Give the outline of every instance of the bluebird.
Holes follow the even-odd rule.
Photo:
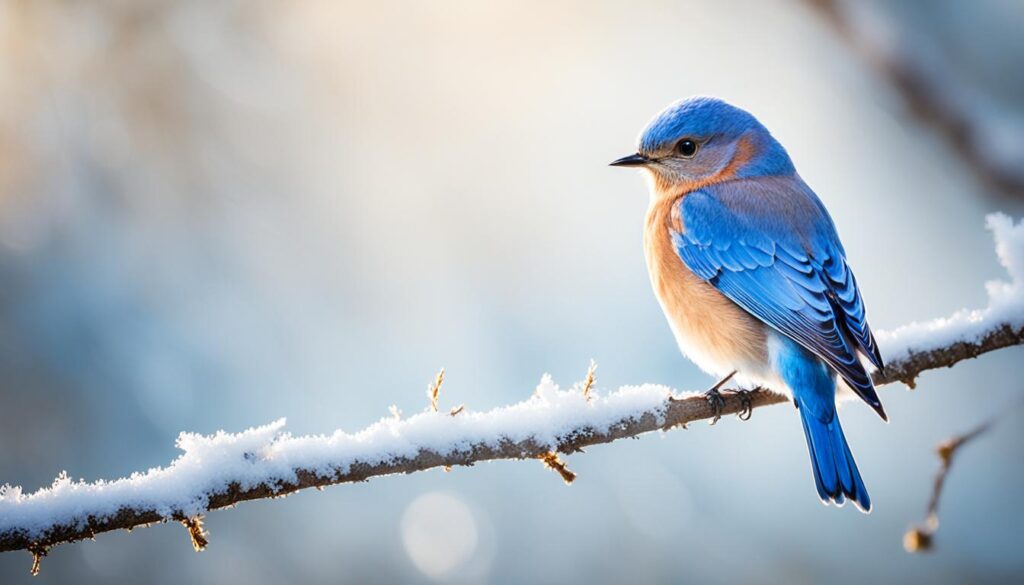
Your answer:
[[[682,352],[708,373],[722,379],[713,392],[732,377],[746,387],[761,388],[791,396],[802,422],[817,491],[823,503],[843,504],[848,497],[864,512],[870,511],[870,498],[842,430],[835,405],[838,384],[845,384],[887,421],[887,417],[859,354],[880,370],[884,365],[866,318],[864,304],[833,221],[821,201],[799,176],[785,149],[753,115],[716,98],[697,97],[675,102],[654,117],[642,132],[637,152],[612,162],[613,166],[643,168],[649,181],[650,200],[644,233],[645,254],[652,286]]]

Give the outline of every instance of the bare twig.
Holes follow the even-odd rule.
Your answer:
[[[586,376],[583,384],[582,391],[583,396],[589,401],[591,391],[596,380],[596,371],[597,365],[595,361],[591,359]]]
[[[566,485],[571,484],[577,477],[575,473],[569,470],[565,462],[561,460],[557,453],[552,451],[544,454],[539,457],[545,466],[557,472],[562,478]]]
[[[587,446],[602,444],[659,430],[669,430],[686,423],[713,418],[717,413],[702,394],[673,400],[667,393],[664,402],[648,411],[617,421],[603,429],[577,428],[560,435],[554,445],[534,438],[466,444],[444,454],[428,449],[421,449],[413,455],[389,458],[370,462],[358,461],[334,470],[294,469],[294,480],[263,483],[242,488],[239,482],[232,482],[224,489],[209,494],[205,507],[207,511],[230,507],[245,501],[277,497],[307,488],[362,481],[384,475],[415,472],[445,466],[466,466],[485,461],[503,459],[539,459],[551,453],[575,453]],[[30,550],[36,558],[53,545],[77,541],[108,531],[137,527],[169,520],[184,521],[191,515],[179,512],[163,513],[155,509],[139,509],[126,505],[113,514],[99,515],[84,511],[72,520],[54,524],[33,537],[24,529],[10,528],[0,531],[0,551]],[[950,366],[963,360],[1000,348],[1024,343],[1024,329],[1006,326],[970,342],[959,342],[945,348],[912,353],[888,365],[884,373],[874,371],[873,378],[878,385],[899,381],[911,381],[923,371]],[[749,395],[750,409],[788,401],[784,396],[765,391]],[[738,414],[746,408],[742,396],[725,393],[721,414]]]
[[[207,534],[204,528],[202,515],[186,518],[180,521],[188,530],[194,550],[198,552],[204,550],[209,543]]]
[[[952,467],[953,457],[963,446],[992,429],[1012,408],[1002,411],[988,418],[966,433],[955,435],[944,440],[936,446],[936,453],[940,461],[940,466],[933,481],[932,492],[927,506],[926,519],[922,524],[913,527],[904,534],[903,544],[906,551],[912,553],[926,552],[932,550],[934,543],[934,537],[939,527],[939,521],[938,510],[946,479]],[[1021,406],[1019,401],[1016,406]]]
[[[46,556],[48,552],[48,548],[43,546],[33,546],[28,549],[32,556],[32,564],[30,570],[31,576],[37,576],[40,571],[42,558]]]
[[[439,393],[444,381],[445,369],[441,368],[432,384],[428,388],[427,394],[430,401],[431,410],[434,412],[438,412],[439,398]]]

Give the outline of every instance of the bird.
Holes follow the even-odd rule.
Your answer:
[[[707,393],[718,415],[723,399],[717,390],[732,377],[740,386],[785,394],[793,401],[802,423],[817,493],[823,503],[841,506],[849,499],[864,513],[871,511],[871,500],[842,429],[836,409],[837,390],[852,390],[884,420],[889,421],[861,355],[879,371],[885,366],[866,317],[864,302],[833,221],[821,200],[799,176],[787,151],[751,113],[715,97],[693,97],[672,103],[653,118],[641,132],[636,152],[611,162],[611,166],[640,168],[646,176],[650,198],[644,226],[644,252],[652,286],[681,352],[708,374],[722,379]]]

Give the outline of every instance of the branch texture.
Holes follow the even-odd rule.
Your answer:
[[[667,389],[663,389],[663,399],[640,412],[633,412],[602,427],[580,426],[557,437],[553,443],[534,436],[518,440],[501,436],[496,442],[468,442],[447,452],[429,448],[418,449],[413,455],[395,457],[377,462],[356,460],[348,464],[340,464],[328,470],[302,467],[294,469],[290,477],[250,485],[244,480],[228,481],[223,489],[212,491],[200,508],[207,511],[233,506],[244,501],[282,496],[303,489],[366,480],[373,477],[402,473],[411,473],[438,467],[467,466],[480,462],[501,459],[545,459],[551,452],[574,453],[588,447],[659,430],[667,430],[693,422],[713,418],[717,415],[709,402],[700,394],[677,398]],[[195,510],[124,506],[109,514],[95,514],[86,512],[37,531],[10,525],[7,519],[3,520],[4,529],[0,536],[0,551],[27,550],[32,551],[45,550],[54,545],[93,538],[96,534],[172,520],[188,523],[197,516]],[[905,359],[894,363],[884,373],[875,371],[873,378],[879,386],[899,380],[911,380],[926,370],[947,367],[989,351],[1024,343],[1024,327],[1003,327],[975,342],[960,342],[951,347],[911,354]],[[789,401],[783,395],[760,391],[749,395],[751,409]],[[739,395],[726,393],[721,414],[738,414],[747,407]],[[247,451],[239,455],[242,460],[254,458]],[[279,424],[255,430],[280,429]],[[282,439],[275,437],[268,444]]]
[[[578,452],[587,447],[653,432],[788,401],[784,396],[763,391],[745,395],[726,392],[720,412],[700,393],[676,394],[665,385],[625,386],[604,396],[594,388],[593,365],[584,384],[562,391],[546,376],[529,400],[481,413],[460,407],[446,411],[437,407],[444,374],[440,374],[428,390],[429,406],[422,412],[404,420],[394,406],[391,415],[355,434],[338,431],[330,435],[292,437],[283,431],[284,420],[236,434],[220,432],[210,437],[183,432],[176,443],[185,453],[168,466],[109,482],[73,481],[62,473],[51,487],[24,495],[20,487],[0,486],[0,551],[28,550],[33,556],[35,568],[51,546],[94,537],[100,533],[173,520],[185,524],[197,550],[207,544],[200,519],[204,513],[250,500],[282,496],[306,488],[362,481],[373,477],[473,464],[498,459],[539,459],[569,482],[575,477],[558,455]],[[1011,282],[989,283],[989,308],[959,312],[950,317],[878,334],[888,368],[872,375],[878,386],[898,381],[911,384],[919,374],[1008,346],[1024,344],[1024,296],[1020,276],[1024,269],[1024,225],[996,215],[988,221],[996,237],[999,258],[1010,274]]]

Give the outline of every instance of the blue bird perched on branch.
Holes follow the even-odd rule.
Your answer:
[[[791,396],[802,420],[818,494],[825,503],[843,504],[848,497],[863,511],[870,511],[871,501],[839,423],[835,401],[838,384],[845,384],[887,421],[886,415],[859,354],[880,369],[883,363],[865,316],[864,304],[835,227],[822,202],[800,178],[784,148],[753,115],[718,99],[698,97],[676,102],[657,115],[642,132],[637,153],[613,161],[612,166],[641,167],[649,178],[650,200],[645,229],[645,253],[652,285],[682,352],[704,370],[723,379],[708,394],[714,405],[722,403],[718,388],[734,376],[746,387],[759,387]]]

